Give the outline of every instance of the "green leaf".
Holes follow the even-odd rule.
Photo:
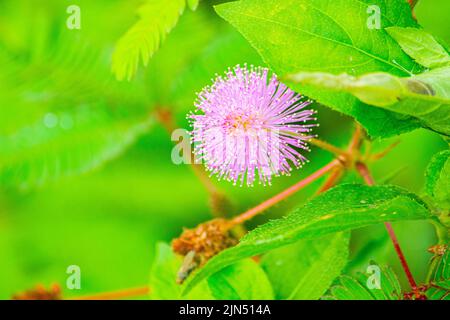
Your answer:
[[[247,259],[225,268],[204,281],[187,295],[182,297],[184,299],[203,300],[204,299],[238,300],[273,299],[273,293],[271,285],[266,275],[259,265],[251,260]],[[157,244],[157,255],[153,264],[150,277],[150,299],[181,299],[182,286],[176,283],[177,274],[179,270],[183,260],[181,256],[176,256],[169,245],[164,243]]]
[[[423,126],[445,135],[450,135],[450,67],[433,70],[416,76],[401,78],[382,72],[365,74],[357,77],[346,74],[334,75],[329,73],[315,72],[301,72],[287,77],[295,82],[314,86],[325,89],[350,93],[366,104],[379,107],[417,118],[421,121]]]
[[[143,65],[146,66],[153,55],[159,48],[161,44],[165,39],[167,35],[176,25],[180,16],[185,11],[186,0],[173,0],[169,1],[151,0],[147,0],[138,10],[139,19],[118,41],[113,56],[112,69],[118,80],[126,79],[131,80],[136,73],[138,68],[139,62],[142,58]],[[198,1],[188,0],[188,6],[193,10],[197,9]]]
[[[450,150],[445,150],[435,155],[434,155],[429,164],[426,171],[426,190],[429,195],[432,196],[439,206],[445,209],[450,209]]]
[[[351,75],[359,75],[372,72],[388,72],[397,76],[407,76],[411,72],[421,71],[421,66],[414,62],[388,34],[384,29],[370,29],[366,27],[369,16],[367,12],[368,5],[377,5],[381,10],[381,24],[383,28],[392,26],[413,27],[417,25],[412,17],[408,4],[403,0],[379,0],[371,1],[349,0],[326,1],[308,0],[288,0],[284,1],[266,0],[245,0],[220,5],[215,8],[218,14],[238,29],[257,50],[269,66],[280,75],[289,74],[302,71],[317,72],[347,73]],[[369,107],[348,93],[338,93],[309,86],[293,85],[294,89],[319,102],[353,117],[361,123],[372,137],[388,137],[415,129],[419,126],[416,119],[390,111]]]
[[[257,255],[276,248],[293,243],[303,238],[317,238],[332,233],[349,230],[388,221],[395,221],[415,219],[426,219],[431,217],[429,210],[416,196],[400,188],[392,186],[378,186],[372,187],[356,184],[342,184],[320,195],[284,218],[275,220],[260,226],[243,237],[238,245],[220,253],[209,261],[199,272],[195,274],[187,285],[187,292],[204,279],[227,266],[245,258]]]
[[[295,243],[272,251],[264,255],[261,261],[261,265],[266,272],[273,285],[277,299],[316,300],[320,298],[327,290],[330,286],[335,278],[339,276],[347,261],[349,253],[349,233],[336,233],[336,234],[317,239],[307,239],[301,240]]]
[[[157,243],[157,255],[151,269],[149,287],[150,285],[150,298],[156,300],[177,299],[181,299],[182,286],[176,283],[177,275],[183,260],[181,256],[176,256],[169,245],[165,243]],[[187,295],[182,299],[202,300],[214,299],[209,289],[207,282],[204,281]]]
[[[438,255],[434,256],[430,266],[431,272],[428,280],[431,286],[427,289],[426,294],[427,298],[431,300],[450,300],[450,256],[447,243],[447,248],[443,255]]]
[[[322,298],[326,300],[400,300],[402,297],[400,284],[397,277],[390,267],[379,267],[372,263],[372,266],[379,268],[379,288],[375,287],[369,287],[367,282],[370,282],[370,277],[377,276],[377,273],[365,274],[359,273],[355,278],[344,275],[339,278],[337,285],[332,287],[327,295]]]
[[[250,259],[246,259],[230,266],[215,274],[208,278],[208,284],[214,298],[222,300],[270,300],[274,298],[273,291],[269,280],[261,267],[257,263]]]
[[[431,34],[428,33],[423,30],[415,28],[390,27],[385,29],[400,45],[405,52],[423,66],[430,68],[436,68],[450,65],[450,56],[443,46],[438,43]]]

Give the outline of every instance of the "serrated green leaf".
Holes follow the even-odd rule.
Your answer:
[[[340,274],[347,262],[349,251],[349,233],[338,233],[336,234],[317,239],[307,239],[301,240],[294,244],[283,247],[272,251],[264,255],[261,261],[261,265],[266,272],[274,288],[276,299],[315,300],[320,298],[330,286],[335,278]]]
[[[272,288],[268,278],[260,266],[255,262],[249,259],[246,259],[230,266],[215,274],[208,278],[208,284],[214,298],[221,300],[270,300],[274,298],[274,296]]]
[[[450,78],[450,67],[433,70],[416,76],[401,78],[383,72],[365,74],[357,77],[346,74],[334,75],[329,73],[315,72],[303,72],[288,76],[289,79],[295,82],[341,92],[347,92],[353,95],[366,104],[379,107],[417,118],[421,121],[423,126],[445,135],[450,135],[450,89],[448,85]]]
[[[435,155],[430,162],[427,168],[426,173],[426,190],[429,195],[433,197],[439,207],[441,207],[444,209],[450,209],[450,150],[445,150]]]
[[[165,243],[157,243],[157,254],[151,269],[149,287],[150,285],[150,298],[156,300],[161,300],[168,299],[172,300],[181,299],[182,286],[176,283],[177,275],[183,260],[181,256],[176,256],[169,245]],[[202,300],[214,299],[209,289],[206,281],[203,281],[202,283],[187,295],[182,299]]]
[[[382,28],[393,26],[412,27],[417,26],[405,0],[378,0],[374,1],[344,0],[333,1],[299,0],[276,1],[272,0],[244,0],[220,5],[216,7],[217,13],[238,29],[258,51],[271,68],[280,75],[303,71],[346,73],[353,75],[374,72],[388,72],[398,76],[407,76],[409,72],[417,72],[421,69]],[[371,108],[349,94],[332,92],[308,86],[294,85],[294,89],[319,102],[353,117],[361,123],[372,137],[387,137],[409,131],[418,127],[416,119],[390,111]],[[369,15],[367,11],[369,5],[376,5],[381,9],[381,29],[371,29],[367,27]]]
[[[339,277],[338,284],[332,287],[329,292],[324,298],[327,300],[400,300],[402,296],[400,284],[397,277],[390,267],[380,267],[374,264],[371,265],[379,268],[379,274],[364,274],[360,273],[355,277],[351,277],[346,275]],[[369,277],[379,275],[379,288],[372,288],[368,286]]]
[[[275,220],[260,226],[243,237],[238,245],[222,252],[213,258],[201,269],[195,274],[187,285],[186,292],[193,288],[199,282],[225,267],[247,257],[251,257],[282,246],[294,243],[300,239],[309,238],[317,238],[332,233],[349,230],[388,221],[394,221],[431,218],[431,214],[422,201],[412,194],[400,188],[392,186],[379,186],[371,187],[355,184],[342,184],[319,196],[282,219]]]
[[[118,41],[113,56],[112,65],[112,69],[118,80],[128,79],[129,81],[136,74],[140,60],[141,60],[146,67],[150,59],[164,41],[167,35],[176,25],[180,16],[184,12],[186,4],[186,0],[173,0],[169,1],[151,0],[147,0],[138,10],[139,19]],[[191,9],[195,10],[199,2],[190,0],[188,4]]]
[[[436,41],[432,35],[423,30],[415,28],[389,27],[385,29],[400,45],[405,52],[423,66],[430,68],[436,68],[450,65],[450,56],[446,50]]]

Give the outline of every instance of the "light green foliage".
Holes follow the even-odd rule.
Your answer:
[[[446,249],[444,255],[436,255],[432,260],[430,268],[431,270],[428,281],[430,286],[426,292],[427,297],[432,300],[450,300],[450,262],[449,251],[450,250]]]
[[[228,21],[242,33],[258,51],[266,62],[280,75],[284,75],[302,71],[319,72],[345,73],[355,76],[372,72],[388,72],[396,76],[405,76],[420,71],[421,67],[412,60],[383,28],[394,26],[411,27],[417,26],[405,0],[384,0],[370,1],[348,0],[333,1],[299,0],[276,1],[272,0],[244,0],[225,4],[215,7],[218,14]],[[295,89],[319,102],[351,116],[358,120],[373,137],[387,137],[411,130],[418,126],[417,121],[413,118],[390,111],[369,107],[351,95],[302,85],[293,85]],[[367,27],[368,14],[366,10],[369,5],[377,5],[381,10],[381,29],[371,29]]]
[[[181,299],[181,294],[182,286],[176,282],[177,277],[177,273],[181,266],[183,259],[181,256],[176,256],[173,252],[170,246],[164,243],[159,243],[157,246],[157,255],[153,263],[150,274],[150,280],[149,285],[151,289],[150,294],[150,299]],[[214,299],[209,289],[206,281],[203,281],[200,285],[183,298],[188,299],[199,300]]]
[[[128,79],[129,81],[136,73],[141,59],[145,67],[153,55],[159,48],[161,44],[165,39],[167,35],[177,23],[180,15],[184,12],[186,5],[186,1],[191,10],[196,10],[199,1],[192,0],[173,0],[169,1],[151,0],[147,0],[138,10],[139,19],[126,33],[117,43],[113,57],[113,61],[112,68],[118,80]]]
[[[81,106],[68,111],[56,113],[48,112],[40,119],[26,127],[20,129],[12,134],[0,137],[0,184],[4,186],[16,187],[26,189],[44,184],[65,177],[87,172],[97,167],[120,154],[140,136],[147,131],[153,121],[145,118],[124,119],[119,115],[111,114],[110,110],[97,106],[91,108]]]
[[[332,287],[327,295],[322,298],[326,300],[398,300],[402,299],[401,288],[397,277],[390,267],[380,267],[380,280],[379,282],[380,288],[372,287],[368,287],[367,282],[372,274],[364,274],[360,273],[355,277],[346,276],[341,276],[338,281],[338,284]]]
[[[306,238],[317,238],[331,233],[353,229],[388,221],[394,221],[430,218],[430,213],[423,203],[414,195],[394,186],[383,186],[371,187],[355,184],[343,184],[332,189],[307,203],[282,219],[275,220],[260,226],[243,237],[238,245],[222,252],[213,258],[197,273],[193,277],[187,287],[187,292],[205,278],[213,274],[226,266],[242,259],[260,254],[297,241]]]
[[[217,22],[212,19],[207,11],[199,8],[196,12],[187,11],[181,18],[177,26],[149,62],[149,64],[143,76],[143,80],[146,86],[151,89],[146,92],[153,102],[157,105],[174,109],[178,106],[179,98],[174,89],[177,85],[181,77],[195,83],[197,74],[186,74],[186,71],[194,64],[198,62],[203,51],[215,37],[220,34]],[[191,100],[187,102],[190,109],[193,103],[193,96],[191,96]],[[186,34],[190,35],[188,38]]]
[[[244,260],[226,268],[204,281],[187,295],[182,297],[181,294],[183,287],[176,283],[177,273],[179,271],[183,258],[174,254],[170,246],[163,243],[157,244],[157,255],[152,266],[150,278],[150,286],[151,290],[150,295],[150,299],[192,299],[196,300],[200,299],[228,299],[232,300],[273,299],[273,294],[270,282],[264,272],[258,264],[251,260]]]
[[[160,135],[155,129],[124,155],[101,169],[87,175],[70,177],[25,193],[0,193],[0,251],[2,255],[0,266],[0,299],[9,299],[13,293],[23,291],[39,283],[48,286],[53,283],[61,284],[65,298],[73,297],[147,285],[150,266],[155,253],[155,243],[162,240],[169,241],[178,234],[182,227],[209,219],[206,193],[187,168],[174,168],[166,163],[165,157],[157,157],[152,150],[159,150],[163,155],[170,151],[170,144],[164,143],[167,138],[162,131]],[[66,268],[74,264],[80,266],[82,275],[82,290],[65,290]],[[173,189],[185,191],[178,194],[174,202]],[[183,211],[178,205],[183,202]]]
[[[329,73],[311,72],[304,72],[289,76],[289,79],[299,83],[312,85],[320,88],[350,93],[366,104],[380,107],[420,119],[424,126],[445,135],[450,135],[450,67],[436,69],[413,77],[400,78],[387,73],[371,73],[356,77],[346,74],[334,75]]]
[[[44,7],[35,12],[24,8],[22,20],[28,25],[23,31],[18,25],[18,30],[25,35],[30,29],[35,31],[35,41],[17,44],[14,40],[5,40],[0,48],[0,60],[3,66],[0,75],[0,180],[1,186],[27,188],[39,185],[67,176],[83,173],[96,168],[120,154],[139,137],[148,130],[152,121],[148,109],[150,102],[141,85],[120,84],[113,80],[110,74],[106,45],[108,37],[101,42],[88,34],[81,35],[74,31],[66,29],[64,24],[60,24],[59,16],[52,16],[53,4],[47,4],[48,8]],[[13,28],[17,22],[5,20],[5,28]]]
[[[445,150],[435,155],[430,162],[427,168],[426,173],[426,190],[429,195],[432,196],[438,206],[444,209],[450,209],[450,150]]]
[[[397,41],[405,52],[423,66],[430,68],[436,68],[450,65],[450,56],[443,46],[436,41],[432,35],[422,30],[414,28],[388,27],[390,28],[386,28],[387,32]]]
[[[347,262],[349,251],[349,233],[337,233],[323,238],[301,240],[293,244],[271,251],[264,255],[261,261],[261,265],[267,273],[277,295],[277,299],[293,299],[316,300],[320,298],[330,286],[333,281],[341,272]]]
[[[207,282],[212,293],[216,299],[231,300],[267,300],[274,299],[274,296],[271,284],[265,273],[258,263],[250,259],[246,259],[241,261],[226,268],[208,278]]]
[[[450,30],[448,27],[448,12],[450,12],[450,2],[446,0],[421,0],[417,2],[414,11],[415,15],[421,26],[427,31],[438,37],[443,40],[441,43],[450,43]]]

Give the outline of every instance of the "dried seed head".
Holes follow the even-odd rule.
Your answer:
[[[57,284],[53,284],[48,290],[42,285],[38,285],[34,288],[20,293],[15,294],[12,296],[12,300],[62,300],[61,291],[61,287]]]
[[[444,244],[440,245],[435,245],[428,248],[428,252],[432,253],[436,255],[440,256],[444,255],[447,249],[448,249],[448,245]]]
[[[215,219],[199,225],[194,229],[185,229],[179,238],[172,240],[172,247],[174,252],[179,254],[185,256],[190,252],[195,252],[195,262],[200,266],[202,265],[213,256],[227,248],[236,244],[237,240],[230,235],[229,228],[229,223],[224,219]]]

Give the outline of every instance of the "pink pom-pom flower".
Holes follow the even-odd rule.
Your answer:
[[[195,105],[198,111],[189,115],[193,129],[191,135],[196,157],[205,163],[207,170],[220,179],[225,179],[241,185],[246,181],[247,186],[252,186],[259,176],[259,183],[270,184],[273,176],[289,175],[293,166],[300,167],[307,161],[300,151],[309,151],[306,141],[312,137],[309,133],[316,124],[307,122],[315,120],[314,116],[315,110],[305,109],[311,102],[290,89],[284,84],[278,81],[276,75],[268,76],[269,72],[266,68],[251,68],[237,66],[227,72],[225,77],[218,76],[212,85],[205,88],[199,93]]]

